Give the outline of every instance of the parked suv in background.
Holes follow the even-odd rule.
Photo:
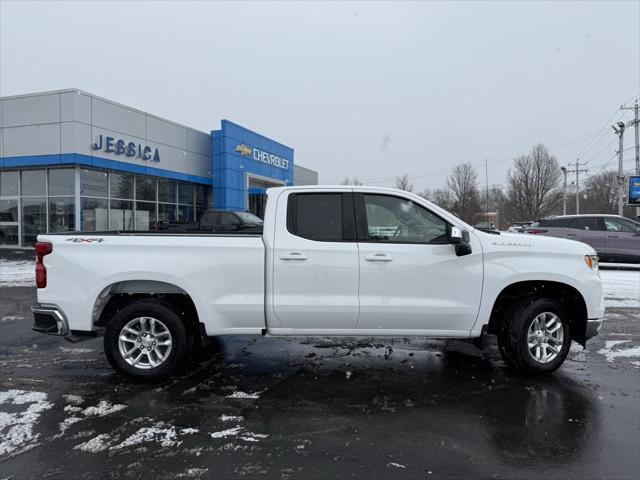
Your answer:
[[[597,252],[601,262],[640,263],[640,223],[617,215],[568,215],[541,219],[526,230],[527,233],[544,235],[575,240],[591,245]]]

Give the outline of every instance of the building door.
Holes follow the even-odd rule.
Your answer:
[[[264,216],[267,196],[263,189],[250,189],[248,200],[249,200],[249,212],[257,216],[262,219],[264,219]],[[250,190],[263,190],[260,192],[253,192]]]

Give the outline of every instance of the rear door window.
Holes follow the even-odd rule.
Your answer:
[[[582,230],[597,231],[602,230],[601,226],[600,221],[597,217],[586,217],[578,219],[578,228]]]
[[[355,241],[355,228],[352,193],[301,193],[289,195],[287,225],[288,231],[294,235],[311,240],[330,242]]]

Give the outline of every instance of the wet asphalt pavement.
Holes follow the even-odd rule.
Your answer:
[[[45,478],[228,478],[234,476],[293,479],[332,478],[571,478],[640,478],[640,358],[634,349],[640,348],[640,314],[637,309],[609,309],[603,330],[584,352],[575,344],[567,362],[555,375],[539,378],[519,378],[506,369],[494,345],[483,352],[464,342],[395,338],[386,340],[342,338],[291,339],[231,336],[216,341],[203,357],[174,380],[158,385],[140,385],[127,382],[113,373],[103,355],[101,338],[77,344],[31,332],[29,306],[35,299],[34,287],[3,287],[0,292],[0,479]]]

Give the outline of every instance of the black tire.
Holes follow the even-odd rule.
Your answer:
[[[547,298],[526,298],[515,302],[512,306],[505,311],[498,334],[498,343],[500,352],[504,361],[518,373],[528,375],[539,375],[551,373],[560,367],[567,357],[571,343],[571,336],[569,320],[561,303],[555,299]],[[536,318],[543,313],[554,314],[561,324],[562,334],[562,342],[555,357],[545,363],[537,360],[529,349],[528,338],[529,329]]]
[[[170,305],[160,300],[152,299],[142,299],[131,303],[119,311],[107,325],[104,337],[104,348],[106,356],[113,369],[123,376],[133,380],[149,382],[160,381],[170,377],[182,363],[186,356],[187,347],[191,341],[183,321]],[[170,335],[171,346],[167,356],[158,366],[141,368],[128,364],[120,350],[119,340],[122,329],[130,322],[138,317],[150,317],[161,322]]]

